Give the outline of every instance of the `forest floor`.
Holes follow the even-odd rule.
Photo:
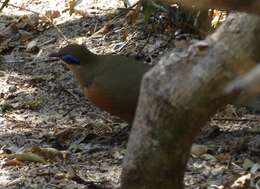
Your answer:
[[[74,7],[76,11],[71,16],[63,0],[10,0],[10,5],[2,11],[0,18],[0,50],[2,58],[0,64],[0,189],[73,189],[84,188],[97,189],[118,188],[120,184],[120,175],[127,142],[127,135],[116,135],[117,132],[127,126],[127,124],[99,109],[86,100],[72,74],[61,61],[52,61],[47,55],[66,43],[62,34],[68,39],[80,43],[85,43],[90,50],[98,54],[123,54],[127,56],[137,56],[143,58],[146,63],[156,64],[160,58],[168,51],[176,47],[187,48],[185,44],[177,44],[173,36],[175,30],[163,16],[152,24],[146,24],[141,15],[131,20],[127,11],[122,9],[120,13],[117,8],[124,7],[121,0],[84,0]],[[211,119],[201,132],[193,146],[185,177],[185,186],[189,189],[194,189],[255,188],[260,187],[260,132],[259,127],[260,117],[247,111],[243,108],[237,109],[230,105]],[[47,15],[53,18],[56,27],[49,23],[43,15]]]

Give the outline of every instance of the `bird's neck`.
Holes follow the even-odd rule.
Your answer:
[[[97,59],[100,58],[96,55],[92,53],[91,54],[87,54],[89,55],[81,59],[81,63],[78,65],[68,65],[69,69],[73,72],[75,76],[80,83],[81,87],[85,87],[91,85],[93,78],[97,71],[100,63],[102,63]]]

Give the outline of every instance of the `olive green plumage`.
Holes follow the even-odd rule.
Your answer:
[[[136,59],[119,55],[97,55],[91,52],[83,45],[72,44],[58,50],[60,51],[51,55],[62,58],[65,55],[71,55],[79,59],[79,64],[73,64],[65,61],[70,69],[74,74],[76,78],[79,82],[87,98],[93,103],[99,107],[129,122],[133,120],[134,115],[136,108],[139,95],[140,86],[142,78],[145,72],[149,70],[151,66],[143,64],[143,62],[135,60]]]

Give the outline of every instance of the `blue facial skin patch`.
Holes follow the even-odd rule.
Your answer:
[[[80,64],[80,59],[78,57],[68,54],[63,56],[62,55],[62,60],[69,64]]]

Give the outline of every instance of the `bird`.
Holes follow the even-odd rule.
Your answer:
[[[75,77],[78,81],[82,89],[84,94],[88,100],[98,107],[108,112],[113,115],[117,116],[128,123],[132,123],[134,118],[139,96],[140,87],[143,76],[152,66],[134,58],[135,57],[128,57],[121,55],[98,55],[93,53],[87,48],[85,44],[81,44],[71,43],[55,52],[50,54],[49,57],[56,57],[62,60],[73,73]]]

